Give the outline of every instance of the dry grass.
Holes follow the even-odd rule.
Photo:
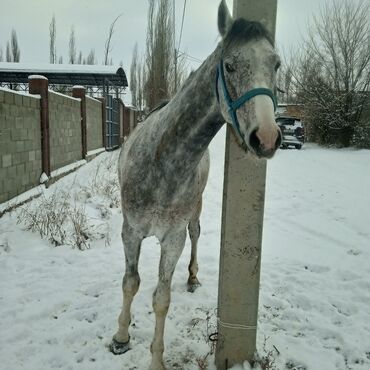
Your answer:
[[[87,217],[83,206],[78,206],[76,202],[71,207],[71,197],[69,193],[62,191],[55,191],[48,197],[43,194],[37,201],[37,204],[29,203],[21,207],[17,215],[17,222],[25,225],[27,230],[39,233],[40,237],[49,241],[55,246],[59,246],[65,244],[83,250],[89,248],[89,239],[92,232],[87,220]]]
[[[120,203],[120,193],[116,167],[119,153],[118,151],[111,156],[107,156],[101,159],[92,177],[87,186],[80,186],[73,196],[68,192],[56,189],[49,195],[42,194],[38,199],[33,202],[28,203],[21,207],[17,213],[17,222],[25,225],[26,229],[39,234],[42,239],[46,239],[55,246],[66,245],[83,250],[90,248],[90,241],[96,239],[105,239],[106,245],[110,243],[109,226],[108,220],[112,214],[111,209],[119,207]],[[88,201],[93,207],[99,211],[100,215],[99,219],[93,219],[88,217],[85,207]],[[75,177],[71,184],[70,188],[74,188],[79,185],[74,183],[77,177]],[[93,197],[97,198],[92,200]]]
[[[276,363],[276,356],[280,354],[280,353],[274,345],[272,349],[268,348],[268,344],[267,343],[269,339],[269,337],[265,337],[264,340],[262,351],[262,355],[257,354],[255,355],[255,359],[252,364],[253,364],[253,369],[255,368],[263,370],[278,370]]]
[[[107,161],[101,161],[97,167],[94,175],[92,179],[89,183],[87,187],[87,191],[92,195],[97,195],[102,196],[108,200],[110,208],[116,208],[120,206],[120,188],[118,179],[117,174],[117,164],[119,152],[113,154]]]
[[[196,309],[201,313],[201,317],[194,318],[191,323],[192,327],[193,328],[201,324],[202,334],[204,341],[209,345],[209,351],[205,355],[197,356],[196,358],[196,362],[198,366],[199,370],[208,370],[208,361],[210,356],[214,355],[216,348],[216,340],[211,339],[212,335],[217,335],[216,330],[217,332],[217,323],[216,325],[217,319],[216,314],[210,310],[202,308]]]

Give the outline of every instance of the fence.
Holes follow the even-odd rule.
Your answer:
[[[105,99],[96,99],[86,96],[84,87],[74,86],[72,97],[48,90],[48,80],[42,76],[31,76],[29,80],[29,94],[0,88],[0,203],[3,203],[35,187],[44,181],[48,184],[69,171],[81,165],[99,153],[105,150],[107,144],[106,131],[106,110]],[[135,114],[128,115],[122,114],[119,118],[119,143],[123,142],[124,136],[128,136],[135,123],[127,120],[135,119]],[[121,101],[122,111],[127,110]]]

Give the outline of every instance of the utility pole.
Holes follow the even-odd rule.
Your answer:
[[[176,0],[173,0],[173,31],[174,49],[174,92],[178,91],[177,90],[177,64],[178,56],[176,46]]]
[[[266,175],[266,160],[254,159],[250,154],[246,154],[238,145],[229,125],[228,124],[226,140],[224,180],[220,261],[218,304],[218,339],[215,359],[217,370],[224,370],[236,364],[253,360],[256,349],[257,323],[260,276],[261,253]],[[265,25],[274,38],[275,33],[277,0],[234,0],[233,18],[244,17],[252,21],[259,21]]]

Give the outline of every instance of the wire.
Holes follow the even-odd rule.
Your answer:
[[[184,52],[180,51],[178,51],[178,53],[186,58],[198,63],[203,63],[203,61],[202,60],[192,56]]]
[[[178,46],[177,50],[181,49],[180,48],[182,36],[184,22],[186,6],[187,0],[184,0],[184,4],[182,17],[182,21],[181,26],[179,39]]]

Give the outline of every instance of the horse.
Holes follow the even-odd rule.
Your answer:
[[[225,121],[231,124],[240,146],[257,158],[271,158],[281,143],[281,133],[274,120],[276,72],[280,62],[269,33],[260,23],[248,21],[242,18],[234,20],[231,16],[224,0],[221,0],[218,11],[218,28],[222,39],[214,51],[197,70],[193,72],[168,104],[152,112],[132,133],[124,144],[118,162],[118,173],[120,182],[123,218],[122,235],[125,258],[125,272],[122,283],[123,305],[118,320],[119,327],[112,340],[110,348],[115,355],[128,351],[130,338],[128,330],[131,319],[131,304],[140,284],[138,264],[142,239],[155,235],[161,244],[158,283],[153,295],[153,308],[155,315],[155,330],[150,349],[152,354],[149,370],[165,370],[163,359],[165,319],[170,305],[172,276],[185,244],[187,228],[191,241],[191,257],[188,269],[189,275],[187,282],[188,290],[192,292],[200,285],[198,278],[197,245],[200,232],[199,218],[202,206],[202,194],[208,178],[209,164],[208,146]]]

